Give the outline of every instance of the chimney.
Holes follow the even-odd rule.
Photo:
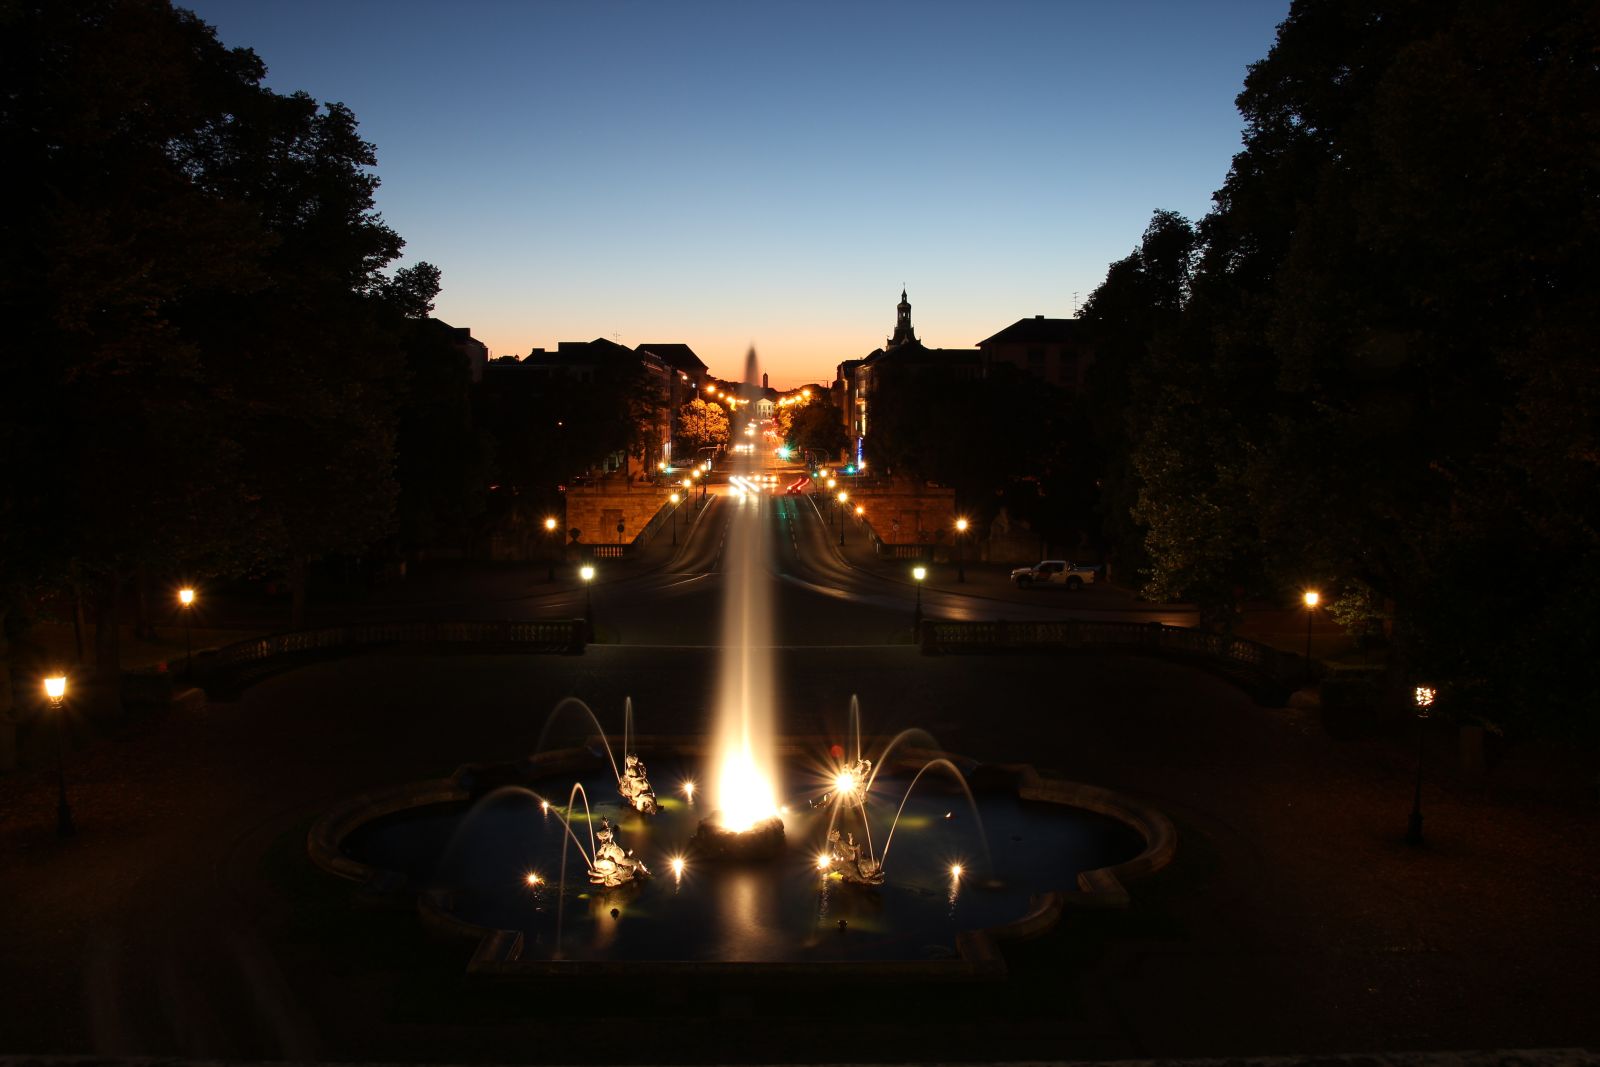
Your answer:
[[[1035,318],[1037,320],[1043,320],[1045,316],[1041,315],[1036,315]]]

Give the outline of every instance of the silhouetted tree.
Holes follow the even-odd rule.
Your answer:
[[[0,297],[17,343],[7,348],[0,514],[6,515],[5,596],[77,573],[97,591],[101,667],[116,668],[116,602],[132,573],[235,573],[279,559],[302,563],[321,552],[356,550],[391,528],[394,496],[394,408],[401,370],[396,327],[408,309],[398,297],[415,278],[385,279],[381,272],[401,243],[372,210],[374,156],[346,108],[264,90],[262,63],[247,49],[224,49],[203,21],[155,0],[91,0],[76,4],[16,3],[0,8],[0,144],[27,210],[5,215]]]
[[[1191,223],[1173,211],[1156,211],[1136,249],[1127,257],[1110,265],[1105,280],[1088,298],[1077,316],[1091,328],[1096,356],[1087,373],[1087,395],[1093,399],[1083,413],[1097,488],[1094,507],[1100,531],[1123,576],[1149,573],[1149,558],[1145,546],[1146,528],[1133,517],[1142,485],[1134,457],[1153,406],[1157,384],[1153,377],[1151,348],[1159,338],[1168,338],[1187,299],[1198,238]]]
[[[1284,590],[1308,583],[1348,587],[1361,615],[1392,616],[1398,669],[1444,682],[1457,707],[1492,721],[1570,731],[1595,731],[1592,603],[1600,592],[1593,345],[1599,333],[1600,225],[1594,212],[1592,146],[1600,136],[1600,78],[1592,59],[1597,32],[1592,5],[1385,4],[1296,2],[1270,55],[1252,67],[1238,103],[1246,120],[1246,142],[1200,231],[1203,249],[1179,328],[1153,348],[1152,369],[1161,386],[1137,457],[1156,588],[1222,603],[1254,581]]]

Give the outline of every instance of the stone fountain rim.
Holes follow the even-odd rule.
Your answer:
[[[622,976],[700,977],[787,981],[813,978],[947,982],[1005,979],[1006,967],[999,943],[1039,937],[1054,927],[1068,907],[1125,908],[1131,903],[1125,883],[1152,876],[1171,862],[1177,846],[1177,830],[1163,812],[1123,793],[1084,783],[1042,778],[1030,763],[980,763],[947,750],[909,747],[897,751],[893,768],[943,757],[960,766],[984,767],[1009,777],[1020,799],[1084,809],[1123,822],[1145,838],[1145,849],[1137,856],[1116,865],[1078,873],[1076,889],[1051,889],[1033,896],[1030,911],[1009,923],[957,933],[955,959],[887,961],[522,960],[523,933],[470,924],[453,913],[447,891],[416,892],[416,906],[423,921],[434,929],[477,942],[466,972],[472,977],[611,981]],[[323,871],[356,883],[374,895],[399,896],[412,891],[403,874],[354,860],[343,851],[344,842],[358,829],[375,820],[414,808],[470,801],[475,780],[487,770],[511,767],[538,776],[590,770],[603,757],[593,750],[601,735],[590,735],[584,747],[549,750],[520,761],[461,765],[451,776],[363,792],[334,807],[315,822],[307,834],[307,855]],[[704,739],[640,734],[631,739],[637,751],[693,755],[704,751]],[[786,736],[778,741],[778,753],[789,758],[814,754],[827,738]]]

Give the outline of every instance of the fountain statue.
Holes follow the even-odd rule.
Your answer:
[[[862,858],[862,847],[855,841],[853,833],[847,832],[841,836],[839,829],[831,829],[827,837],[830,869],[837,872],[844,881],[860,885],[876,886],[883,884],[885,877],[880,863],[870,858]]]
[[[648,778],[646,768],[644,763],[637,754],[625,754],[624,769],[618,785],[620,795],[638,812],[645,815],[656,815],[658,810],[655,795]]]
[[[812,808],[824,808],[836,799],[843,801],[855,801],[863,798],[867,788],[872,779],[872,761],[865,759],[857,759],[853,764],[840,770],[835,776],[831,787],[825,793],[809,802]]]
[[[642,876],[647,876],[651,873],[642,861],[634,859],[615,839],[615,832],[608,819],[602,818],[600,827],[596,834],[596,843],[593,861],[588,872],[591,883],[609,888],[617,887]]]

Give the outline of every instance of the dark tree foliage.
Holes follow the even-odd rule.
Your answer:
[[[1160,386],[1134,459],[1143,487],[1135,515],[1148,525],[1155,589],[1197,596],[1224,615],[1240,592],[1314,584],[1346,595],[1348,615],[1390,618],[1398,673],[1442,682],[1457,710],[1496,723],[1595,736],[1597,683],[1591,606],[1600,595],[1596,340],[1600,337],[1600,205],[1595,180],[1600,128],[1600,8],[1574,1],[1522,6],[1481,2],[1379,4],[1322,0],[1294,4],[1270,55],[1252,67],[1240,100],[1247,140],[1201,229],[1202,251],[1178,328],[1154,344],[1150,366]]]
[[[1135,461],[1135,449],[1144,436],[1158,386],[1152,367],[1152,348],[1169,340],[1187,299],[1198,239],[1190,222],[1172,211],[1157,211],[1152,218],[1137,249],[1109,267],[1105,281],[1090,295],[1077,316],[1093,330],[1095,358],[1088,371],[1086,393],[1094,399],[1083,412],[1090,462],[1099,482],[1094,498],[1094,514],[1107,551],[1124,575],[1148,574],[1151,565],[1144,547],[1148,530],[1133,515],[1143,485]]]
[[[592,378],[581,380],[562,373],[546,374],[544,368],[510,361],[479,393],[479,420],[490,443],[492,454],[490,481],[495,485],[493,510],[497,519],[536,519],[548,513],[559,497],[559,488],[625,454],[642,454],[652,423],[651,380],[639,360],[620,348],[615,357],[597,363]]]
[[[841,456],[849,447],[849,441],[837,409],[822,396],[817,399],[791,411],[785,443],[790,449],[802,452],[811,452],[834,458]]]
[[[401,326],[438,274],[424,265],[390,282],[379,272],[399,254],[402,242],[373,212],[374,154],[347,108],[265,90],[261,63],[248,49],[224,49],[205,23],[158,0],[88,0],[77,4],[11,2],[0,11],[0,140],[20,209],[0,219],[0,298],[14,338],[6,353],[0,493],[5,528],[3,594],[10,602],[75,572],[96,588],[103,621],[114,621],[118,594],[133,572],[193,576],[284,565],[303,579],[305,562],[327,552],[357,551],[393,529],[396,411],[402,387]],[[101,648],[101,666],[115,667],[113,644]],[[114,643],[115,625],[98,628]]]

